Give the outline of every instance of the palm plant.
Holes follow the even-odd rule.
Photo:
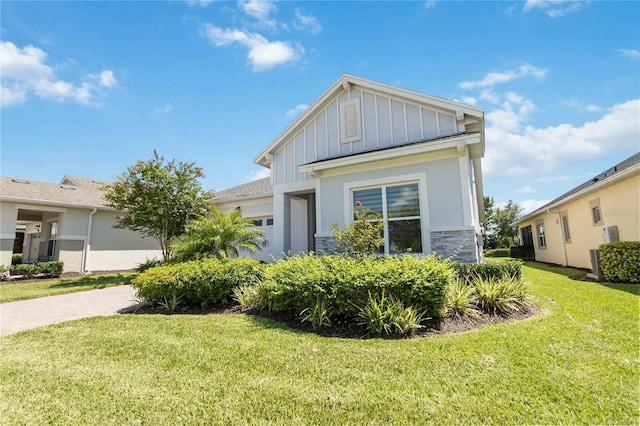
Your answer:
[[[257,252],[268,244],[260,230],[255,228],[253,220],[242,217],[242,212],[238,210],[226,213],[213,206],[206,218],[191,222],[187,227],[187,232],[175,240],[172,247],[175,260],[182,261],[211,257],[222,259],[238,256],[240,249]]]

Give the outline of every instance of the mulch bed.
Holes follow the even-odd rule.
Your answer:
[[[332,328],[315,329],[308,323],[297,320],[281,314],[270,314],[259,311],[242,311],[240,305],[233,305],[226,308],[208,308],[180,307],[172,312],[163,307],[157,306],[141,306],[126,313],[133,314],[187,315],[211,315],[240,314],[249,316],[259,322],[265,319],[274,320],[294,330],[326,337],[352,338],[363,339],[376,337],[352,323],[342,323],[335,320]],[[513,313],[508,315],[490,315],[484,313],[476,317],[450,318],[443,318],[426,322],[425,327],[419,330],[412,336],[408,337],[397,335],[384,335],[380,337],[391,339],[418,338],[458,333],[479,329],[488,325],[504,323],[509,323],[526,319],[542,313],[541,309],[532,303],[526,311]]]

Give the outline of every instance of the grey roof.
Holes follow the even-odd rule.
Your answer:
[[[525,220],[534,216],[569,197],[594,185],[599,184],[640,163],[640,151],[630,157],[602,172],[596,176],[556,198],[534,211],[522,217],[518,222]]]
[[[214,192],[211,199],[214,202],[221,202],[257,198],[269,196],[273,194],[272,188],[269,177],[264,178],[223,190]]]
[[[7,177],[2,176],[0,183],[0,199],[4,200],[8,199],[25,203],[36,203],[60,205],[63,206],[70,205],[90,207],[103,207],[105,203],[102,192],[100,188],[110,182],[87,178],[67,175],[58,183],[53,183],[36,181],[27,179]]]

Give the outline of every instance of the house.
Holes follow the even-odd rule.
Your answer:
[[[256,156],[254,162],[270,170],[271,177],[215,193],[213,200],[222,210],[240,209],[266,231],[270,244],[261,257],[278,257],[287,252],[332,252],[338,248],[331,230],[333,223],[342,228],[353,220],[356,201],[374,210],[384,219],[385,253],[433,253],[467,262],[479,262],[482,258],[480,227],[483,210],[481,159],[484,154],[484,112],[480,108],[344,74],[299,117]]]
[[[588,269],[592,269],[592,251],[604,243],[618,241],[640,241],[640,153],[637,153],[571,190],[517,221],[523,247],[528,248],[537,261]]]
[[[64,262],[64,272],[83,272],[132,269],[145,260],[163,257],[157,241],[150,238],[142,238],[140,234],[127,230],[115,229],[117,210],[106,207],[100,188],[109,182],[67,175],[57,184],[1,176],[0,187],[0,261],[2,265],[10,265],[12,252],[21,252],[23,262],[58,260]],[[13,248],[17,237],[20,230],[23,234],[21,251]]]

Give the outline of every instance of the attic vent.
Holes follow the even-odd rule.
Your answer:
[[[76,188],[72,186],[66,185],[60,185],[60,188],[67,190],[76,190]]]
[[[31,182],[26,180],[20,179],[12,179],[11,178],[12,182],[22,184],[31,184]]]
[[[362,139],[361,132],[360,99],[355,99],[340,104],[341,114],[341,123],[340,123],[343,143],[357,141]]]

